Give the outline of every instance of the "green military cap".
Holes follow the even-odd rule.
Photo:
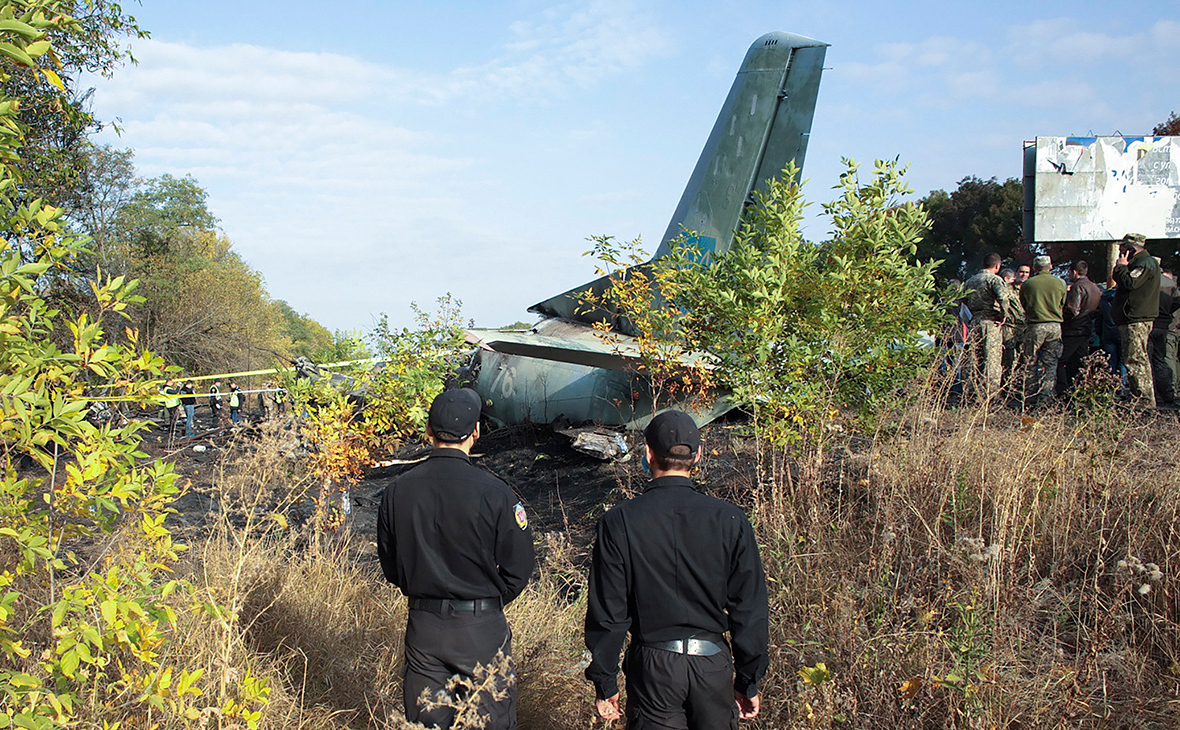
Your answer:
[[[1145,235],[1138,233],[1128,233],[1123,236],[1122,240],[1126,242],[1145,247],[1147,243],[1147,239]]]

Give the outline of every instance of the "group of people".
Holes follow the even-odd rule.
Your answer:
[[[190,437],[196,435],[196,410],[199,396],[196,391],[194,381],[188,380],[179,385],[175,379],[169,378],[159,389],[162,398],[166,428],[169,434],[176,435],[179,430],[182,407],[184,416],[184,437]],[[228,425],[242,423],[247,394],[233,381],[228,382],[228,391],[222,395],[222,380],[217,379],[210,385],[207,400],[212,428],[223,428]],[[258,408],[265,419],[273,418],[285,410],[286,390],[275,386],[274,381],[267,381],[263,389],[258,391]]]
[[[1054,274],[1050,256],[1036,256],[1031,266],[1003,270],[999,253],[986,254],[982,269],[965,283],[966,296],[957,309],[969,356],[968,386],[980,397],[995,397],[1005,380],[1019,388],[1032,407],[1069,393],[1081,371],[1083,359],[1098,349],[1106,353],[1112,372],[1126,377],[1128,397],[1143,408],[1174,403],[1176,382],[1180,377],[1180,297],[1172,272],[1161,269],[1159,261],[1148,252],[1146,237],[1133,233],[1123,237],[1108,287],[1091,281],[1086,260],[1071,261],[1067,272],[1068,284]]]
[[[599,521],[589,580],[584,634],[590,660],[584,676],[593,684],[597,713],[608,722],[627,715],[629,728],[736,729],[738,719],[754,718],[760,710],[758,684],[768,665],[768,610],[765,578],[751,524],[739,507],[696,491],[690,474],[703,454],[700,432],[690,416],[678,410],[658,414],[645,429],[645,463],[652,477],[642,494],[609,510]],[[384,576],[408,597],[403,688],[406,718],[431,727],[451,727],[455,701],[477,701],[490,729],[515,728],[515,677],[498,677],[497,691],[475,698],[447,695],[452,677],[475,679],[478,666],[510,666],[512,633],[502,609],[523,592],[534,568],[533,541],[525,505],[502,480],[471,464],[470,451],[480,436],[481,398],[467,388],[443,391],[431,404],[426,432],[434,447],[427,460],[395,479],[385,490],[378,510],[377,549]],[[620,652],[628,632],[631,638],[623,663],[628,701],[621,708],[617,678]]]

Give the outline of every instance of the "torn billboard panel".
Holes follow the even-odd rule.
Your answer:
[[[1038,242],[1078,241],[1107,241],[1119,238],[1129,232],[1144,233],[1149,239],[1180,238],[1180,137],[1037,137],[1032,149],[1026,149],[1026,186],[1032,176],[1034,187],[1031,210],[1026,211],[1026,239]]]

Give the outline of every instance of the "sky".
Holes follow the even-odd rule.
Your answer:
[[[137,62],[92,82],[96,117],[119,124],[97,141],[133,150],[141,177],[192,175],[208,192],[208,206],[241,256],[264,276],[269,293],[333,330],[369,330],[383,312],[394,326],[412,325],[411,301],[426,309],[447,292],[463,302],[463,315],[488,328],[535,319],[528,306],[595,278],[587,237],[604,234],[657,247],[748,47],[766,31],[788,31],[830,43],[804,168],[808,238],[823,241],[830,229],[818,206],[830,198],[846,157],[870,170],[874,159],[901,159],[918,198],[933,189],[953,190],[963,177],[1021,177],[1022,141],[1049,135],[1146,134],[1180,105],[1180,6],[1170,2],[952,2],[613,0],[476,2],[472,1],[144,0],[123,5],[152,36],[132,43]]]

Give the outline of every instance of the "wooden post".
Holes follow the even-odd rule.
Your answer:
[[[1121,241],[1112,241],[1109,245],[1108,251],[1107,268],[1107,287],[1110,288],[1114,287],[1113,271],[1118,257],[1121,244]]]

